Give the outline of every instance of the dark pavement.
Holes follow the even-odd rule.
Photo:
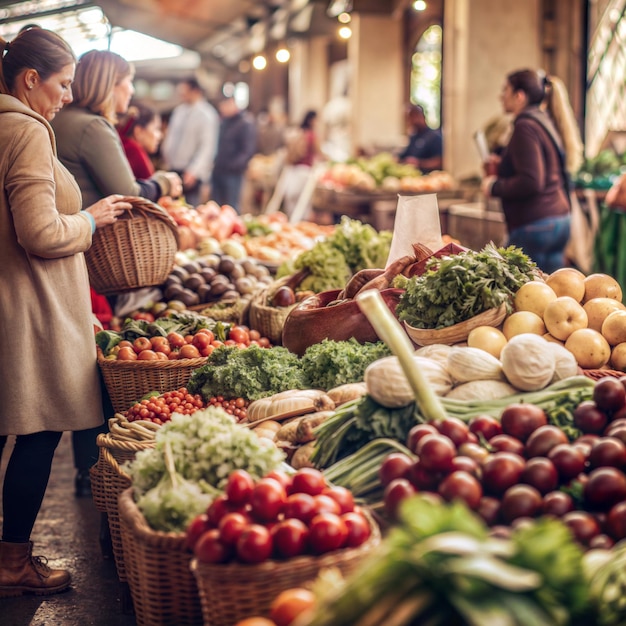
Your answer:
[[[0,626],[136,626],[135,618],[122,602],[124,593],[118,580],[113,558],[104,559],[100,544],[99,535],[101,514],[97,511],[91,498],[76,498],[74,494],[74,476],[70,435],[65,433],[55,455],[50,482],[32,537],[34,544],[33,554],[47,556],[51,566],[70,570],[73,581],[69,591],[46,597],[26,596],[15,598],[0,599]],[[0,469],[0,484],[12,444],[11,438],[7,444]]]

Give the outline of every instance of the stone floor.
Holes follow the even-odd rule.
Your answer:
[[[99,539],[100,515],[90,498],[75,498],[73,486],[74,474],[70,438],[67,433],[62,439],[54,459],[50,481],[43,505],[33,532],[34,553],[47,556],[52,566],[71,570],[73,581],[70,591],[47,597],[26,596],[18,598],[0,599],[0,626],[136,626],[136,621],[126,602],[121,601],[126,597],[118,580],[113,559],[104,558]],[[4,470],[9,454],[12,441],[8,442],[0,469],[0,485],[4,476]]]

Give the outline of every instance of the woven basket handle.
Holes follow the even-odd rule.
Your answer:
[[[166,210],[159,205],[145,198],[136,196],[125,196],[121,200],[129,203],[133,206],[129,209],[126,209],[127,213],[120,216],[120,218],[130,218],[134,215],[138,214],[146,218],[153,217],[162,221],[174,232],[178,244],[178,227],[176,223]]]

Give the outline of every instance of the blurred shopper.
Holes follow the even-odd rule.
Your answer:
[[[33,557],[30,536],[47,487],[53,456],[63,432],[99,426],[103,420],[87,269],[83,254],[90,246],[95,228],[112,222],[130,205],[117,196],[106,197],[81,211],[81,194],[76,182],[56,157],[54,134],[49,124],[60,109],[71,101],[76,59],[69,45],[55,33],[30,26],[9,43],[0,37],[0,183],[4,192],[0,197],[0,316],[3,322],[0,350],[0,455],[6,446],[8,435],[16,436],[3,483],[3,526],[0,547],[0,597],[18,596],[30,593],[45,595],[61,592],[71,584],[69,571],[49,568],[46,557]]]
[[[285,145],[285,124],[279,119],[277,115],[267,110],[261,110],[257,116],[257,152],[266,156],[274,154]]]
[[[82,193],[83,208],[112,193],[128,196],[141,196],[154,201],[165,195],[179,196],[181,192],[180,177],[176,173],[158,172],[147,179],[137,180],[133,174],[115,126],[118,115],[126,113],[133,93],[133,68],[124,58],[110,51],[93,50],[83,54],[77,65],[73,86],[74,102],[55,117],[53,125],[56,136],[59,159],[74,176]],[[86,496],[90,494],[89,468],[97,461],[98,451],[96,440],[98,434],[106,431],[106,423],[97,428],[73,433],[74,458],[77,471],[75,482],[77,496]],[[108,402],[104,407],[108,417],[112,416],[112,408]]]
[[[219,108],[221,118],[218,145],[212,176],[211,189],[212,199],[221,205],[227,204],[239,211],[239,204],[243,179],[248,163],[256,151],[256,126],[253,118],[249,113],[240,109],[234,98],[230,97],[220,101]]]
[[[166,134],[161,147],[161,152],[165,167],[180,174],[183,182],[183,192],[186,202],[195,207],[204,200],[202,187],[207,184],[210,178],[216,151],[219,128],[219,117],[217,111],[206,99],[201,86],[195,78],[184,79],[178,86],[177,90],[182,101],[174,110],[169,120]]]
[[[137,104],[130,107],[125,117],[117,127],[121,138],[123,147],[134,175],[139,179],[146,179],[155,174],[155,167],[151,157],[157,153],[163,136],[161,116],[152,108],[141,104]]]
[[[522,248],[544,272],[550,273],[566,264],[564,252],[570,238],[570,195],[569,174],[577,170],[582,160],[582,144],[576,123],[564,88],[552,89],[552,81],[541,72],[525,69],[507,75],[501,96],[504,111],[514,115],[514,128],[510,140],[501,157],[493,157],[488,166],[493,169],[483,181],[482,188],[485,196],[500,197],[508,230],[508,243]]]
[[[409,143],[399,155],[399,160],[413,165],[424,173],[442,169],[442,137],[440,129],[431,129],[427,124],[423,106],[412,104],[408,106],[407,115],[409,130]]]

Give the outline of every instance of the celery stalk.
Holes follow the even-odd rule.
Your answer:
[[[356,295],[356,300],[360,308],[378,335],[398,358],[407,379],[414,393],[416,402],[421,414],[428,420],[439,421],[448,417],[438,397],[421,372],[415,365],[413,358],[413,346],[407,334],[386,305],[379,291],[374,289],[369,289]]]

